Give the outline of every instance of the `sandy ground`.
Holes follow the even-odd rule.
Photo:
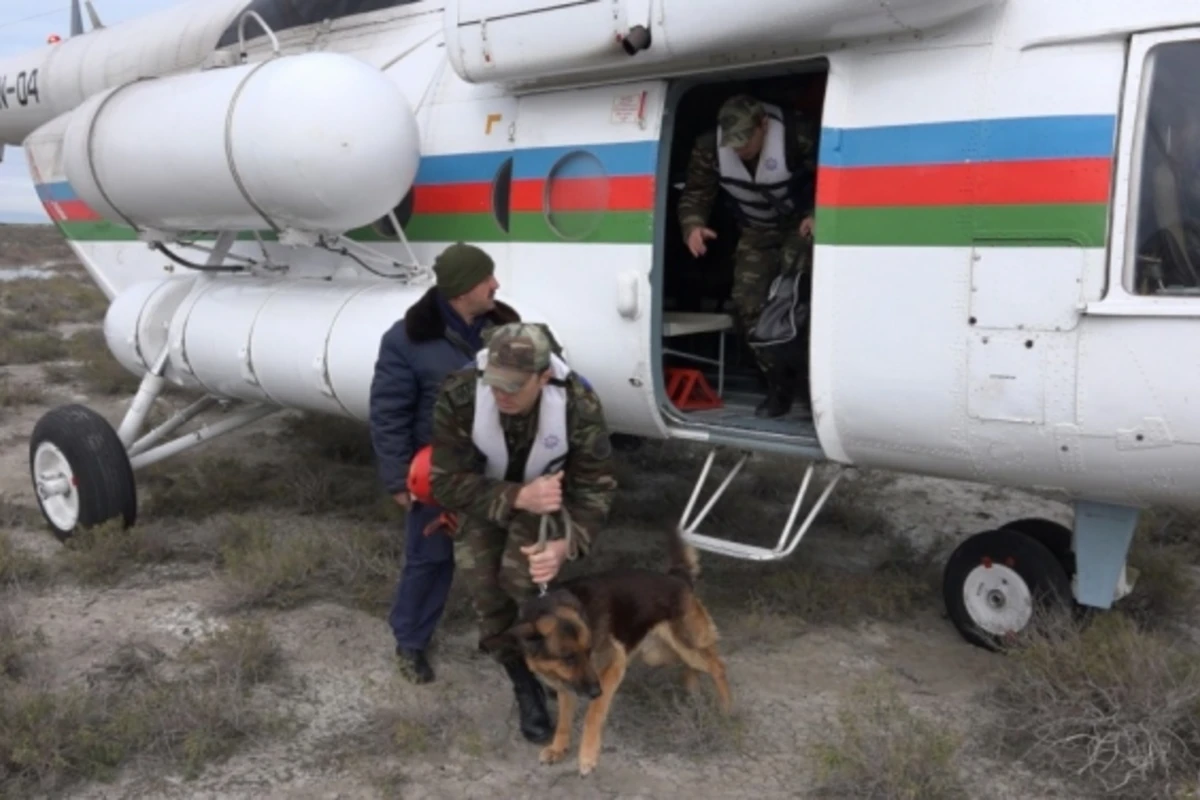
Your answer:
[[[64,796],[86,798],[599,798],[763,798],[811,796],[814,781],[805,750],[828,727],[840,696],[859,679],[881,671],[896,680],[906,700],[951,728],[969,730],[980,714],[978,699],[1000,658],[964,643],[945,618],[937,595],[905,619],[888,623],[859,619],[815,623],[777,608],[764,616],[727,583],[713,611],[721,630],[736,709],[728,721],[709,708],[710,682],[700,703],[691,704],[673,679],[635,667],[614,704],[598,772],[580,779],[573,756],[552,768],[538,765],[538,748],[523,741],[516,730],[516,708],[502,671],[477,653],[469,616],[452,614],[439,633],[433,658],[438,680],[427,687],[410,686],[395,675],[390,634],[383,618],[323,601],[285,612],[257,611],[284,649],[284,677],[261,688],[254,702],[286,711],[295,721],[290,734],[249,743],[190,782],[134,763],[110,783],[78,786]],[[24,627],[43,631],[56,683],[76,683],[128,636],[136,636],[170,654],[225,623],[216,611],[223,585],[208,565],[170,563],[141,570],[111,589],[86,588],[68,581],[7,597]],[[795,554],[791,563],[821,562],[852,570],[871,569],[874,543],[891,531],[924,545],[937,535],[955,539],[1000,522],[1029,515],[1066,519],[1064,505],[1037,495],[954,482],[867,473],[863,485],[843,488],[842,514],[825,513]],[[117,424],[128,398],[90,397],[78,387],[54,386],[45,404],[6,411],[0,423],[0,497],[20,506],[35,507],[27,472],[28,435],[47,406],[84,401]],[[986,742],[974,742],[960,759],[972,798],[1068,797],[1071,793],[1011,763],[994,761]],[[633,465],[629,492],[649,503],[686,493],[700,466],[693,458],[688,474],[665,474]],[[264,423],[211,445],[205,451],[288,459],[290,446]],[[617,526],[606,534],[603,557],[612,560],[639,553],[653,563],[662,545],[647,526]],[[760,568],[704,554],[701,590],[735,578],[753,586]],[[51,559],[62,546],[45,530],[20,526],[11,533],[18,547]],[[788,506],[733,492],[729,513],[762,513],[782,521]],[[17,379],[39,381],[39,366],[9,368]],[[872,529],[869,533],[847,530],[847,508]]]

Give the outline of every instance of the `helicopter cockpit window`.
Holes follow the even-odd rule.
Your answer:
[[[336,19],[415,3],[421,0],[252,0],[242,12],[254,11],[258,13],[272,30],[277,33],[284,30],[319,23],[327,19]],[[238,23],[234,22],[223,34],[217,47],[224,47],[238,43]],[[251,22],[246,25],[246,40],[257,38],[264,35],[261,28]]]
[[[1200,42],[1177,42],[1158,45],[1149,51],[1146,72],[1149,87],[1147,112],[1142,139],[1141,169],[1135,239],[1134,293],[1144,295],[1200,295],[1200,89],[1194,77],[1200,72]]]

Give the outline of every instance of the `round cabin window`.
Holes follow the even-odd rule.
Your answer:
[[[544,188],[543,208],[547,224],[559,238],[572,241],[582,240],[596,232],[602,223],[608,207],[610,189],[608,177],[600,160],[594,154],[584,151],[573,151],[560,158],[551,169]]]

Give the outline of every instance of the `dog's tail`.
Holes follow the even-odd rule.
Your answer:
[[[681,578],[690,585],[694,584],[700,573],[697,550],[684,540],[681,527],[676,526],[670,532],[667,538],[668,562],[667,574]]]

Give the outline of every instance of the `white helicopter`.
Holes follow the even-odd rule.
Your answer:
[[[0,142],[22,146],[44,206],[111,304],[103,329],[113,355],[143,382],[117,430],[86,407],[59,407],[38,421],[30,445],[30,468],[43,514],[58,536],[115,517],[136,520],[134,472],[288,407],[364,420],[378,338],[427,288],[432,257],[458,239],[481,245],[496,259],[504,300],[553,329],[573,365],[598,388],[614,431],[637,437],[705,442],[713,446],[683,520],[696,547],[733,557],[772,561],[792,554],[846,469],[865,466],[1018,487],[1053,487],[1076,499],[1073,527],[1031,518],[971,536],[950,557],[943,580],[948,615],[966,640],[986,648],[1029,624],[1037,592],[1059,589],[1081,605],[1106,609],[1131,589],[1124,560],[1144,506],[1200,507],[1200,420],[1190,403],[1200,391],[1200,214],[1195,169],[1200,145],[1194,77],[1200,66],[1200,9],[1182,0],[744,0],[191,0],[122,24],[84,31],[77,0],[71,37],[0,63]],[[688,152],[724,98],[740,90],[802,110],[821,124],[810,326],[810,411],[761,420],[750,361],[725,344],[726,252],[737,234],[717,215],[714,254],[698,263],[684,248],[675,210]],[[749,546],[696,532],[752,453],[770,451],[810,462],[775,548]],[[144,432],[147,411],[166,382],[201,391],[205,397],[156,429]],[[719,447],[741,450],[741,460],[698,513],[692,515]],[[832,478],[796,525],[818,462],[835,464]],[[182,426],[230,401],[236,408],[186,436]],[[688,403],[689,368],[704,401]]]

